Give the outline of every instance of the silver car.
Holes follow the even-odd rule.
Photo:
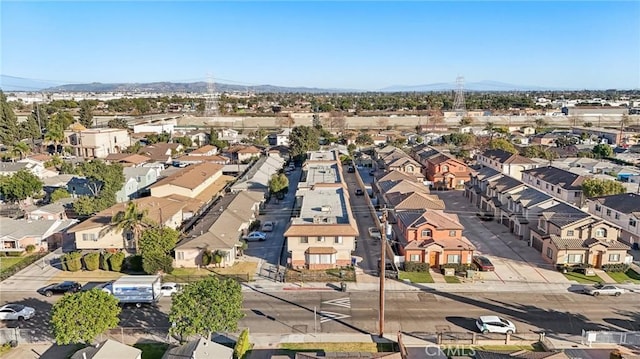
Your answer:
[[[33,308],[18,304],[8,304],[0,307],[0,320],[18,320],[20,321],[32,318],[35,314],[35,309]]]
[[[482,316],[476,321],[476,325],[481,333],[485,334],[490,333],[494,333],[511,334],[516,333],[516,328],[514,324],[510,321],[506,319],[493,315],[487,316]]]
[[[590,295],[595,296],[603,295],[616,296],[616,297],[621,295],[624,293],[624,289],[618,287],[614,285],[608,284],[604,284],[600,283],[593,286],[583,288],[583,292]]]

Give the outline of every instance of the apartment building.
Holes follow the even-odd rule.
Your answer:
[[[87,129],[81,126],[72,126],[70,130],[64,130],[64,142],[63,146],[71,148],[73,155],[85,158],[104,158],[113,153],[121,153],[131,145],[131,140],[127,130],[123,129],[103,128]]]
[[[491,149],[477,155],[476,160],[478,164],[485,167],[489,167],[499,172],[517,179],[522,179],[521,173],[526,170],[539,167],[538,162],[520,155],[512,153],[499,149]]]
[[[615,224],[621,228],[620,236],[620,240],[638,250],[640,243],[640,195],[632,193],[621,194],[596,197],[587,199],[588,212],[593,215]]]
[[[583,201],[582,184],[587,177],[559,168],[550,166],[548,167],[543,167],[526,170],[522,172],[522,181],[531,187],[536,188],[552,196],[571,204],[581,206]]]

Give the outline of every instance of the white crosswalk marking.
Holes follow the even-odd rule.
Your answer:
[[[351,308],[350,298],[348,297],[344,297],[346,298],[341,298],[325,301],[321,303],[325,304],[332,305],[343,307],[346,308]]]
[[[324,323],[329,321],[342,319],[349,318],[350,316],[346,314],[336,313],[334,312],[322,311],[318,313],[321,318],[320,323]]]

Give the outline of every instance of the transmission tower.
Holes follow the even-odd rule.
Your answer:
[[[466,116],[466,111],[464,95],[464,77],[458,76],[456,79],[456,90],[454,102],[454,110],[458,116]]]
[[[207,78],[207,90],[205,106],[205,116],[211,117],[212,116],[218,116],[219,112],[218,105],[218,96],[215,90],[215,83],[212,75],[208,73]]]

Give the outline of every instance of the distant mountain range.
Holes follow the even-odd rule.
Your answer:
[[[0,75],[0,88],[4,91],[35,91],[58,92],[147,92],[170,93],[181,92],[202,93],[207,92],[208,86],[207,82],[180,83],[168,82],[134,83],[101,83],[67,84],[54,83],[50,81],[45,81],[4,75]],[[438,83],[419,85],[396,85],[373,91],[349,89],[334,89],[299,87],[288,87],[269,85],[247,86],[216,83],[214,90],[224,92],[244,92],[249,91],[259,93],[330,93],[353,92],[416,92],[449,91],[456,89],[456,82],[449,83]],[[465,91],[541,91],[554,89],[534,86],[525,86],[493,81],[468,82],[464,86]]]

